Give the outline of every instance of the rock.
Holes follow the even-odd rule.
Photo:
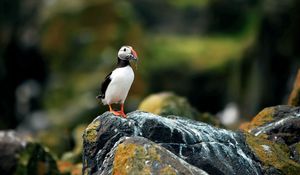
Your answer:
[[[297,143],[292,145],[291,144],[290,148],[292,156],[292,159],[299,163],[300,163],[300,142]]]
[[[153,114],[139,111],[129,113],[127,119],[117,117],[107,112],[96,118],[86,129],[83,136],[83,148],[83,174],[115,174],[119,165],[115,161],[124,161],[128,163],[132,161],[146,160],[150,155],[152,168],[154,159],[156,160],[155,156],[146,154],[144,148],[139,152],[140,148],[144,147],[148,150],[146,145],[150,145],[150,149],[156,150],[156,154],[160,157],[167,155],[173,158],[165,159],[161,159],[160,165],[164,167],[168,164],[170,168],[164,169],[164,171],[171,171],[179,166],[173,166],[180,163],[180,171],[184,171],[187,165],[181,161],[187,163],[196,170],[210,174],[262,174],[262,169],[260,163],[247,145],[243,134],[239,132],[234,132],[223,129],[218,129],[207,124],[174,116],[161,117]],[[115,160],[127,150],[128,156],[122,160]],[[130,171],[136,171],[137,165],[129,166]],[[156,170],[163,171],[160,169],[156,169],[150,168],[149,172],[155,172]],[[128,146],[133,142],[135,143],[132,147]],[[135,149],[134,153],[128,150]],[[173,153],[167,153],[166,149]],[[138,151],[140,156],[136,156]],[[147,167],[142,166],[142,169]]]
[[[149,112],[158,115],[163,116],[174,115],[179,116],[183,116],[192,119],[197,120],[211,124],[215,126],[220,126],[220,123],[215,116],[211,115],[207,113],[200,113],[194,108],[191,105],[187,100],[186,98],[173,94],[175,93],[167,92],[163,92],[159,93],[153,94],[145,98],[140,104],[138,109],[142,111]]]
[[[143,100],[140,104],[138,109],[143,111],[150,112],[155,114],[164,116],[169,115],[173,115],[182,116],[193,119],[198,115],[198,113],[189,103],[186,98],[178,96],[173,93],[169,92],[160,92],[162,93],[158,93],[150,95]]]
[[[300,70],[299,68],[294,84],[293,89],[289,97],[288,104],[288,105],[295,106],[300,106]]]
[[[242,129],[250,134],[245,134],[247,143],[251,149],[261,162],[266,174],[297,174],[300,170],[299,158],[300,130],[300,107],[296,107],[280,105],[263,109],[258,115],[253,118],[251,122],[242,125],[241,128]],[[272,169],[266,167],[268,167],[275,167]]]
[[[300,170],[300,164],[293,160],[290,156],[290,154],[289,147],[285,144],[273,142],[269,140],[249,134],[247,134],[246,137],[246,141],[249,146],[254,153],[258,158],[260,160],[264,170],[264,174],[282,174],[291,175],[298,174]]]
[[[101,174],[111,174],[109,173],[118,174],[139,174],[142,172],[146,174],[189,174],[208,175],[204,171],[189,164],[183,160],[178,158],[177,156],[166,149],[151,141],[142,137],[122,137],[108,154],[110,156],[106,158],[102,165]]]
[[[57,168],[56,163],[54,159],[48,151],[40,145],[40,144],[28,141],[24,138],[20,136],[14,131],[0,131],[0,170],[1,174],[28,174],[33,175],[52,174],[50,175],[60,174]]]
[[[270,140],[280,142],[289,145],[291,145],[300,141],[300,107],[294,107],[281,105],[277,106],[266,108],[259,113],[250,123],[244,124],[241,128],[247,131],[256,136],[264,134]]]
[[[246,131],[246,132],[250,132],[251,130],[252,129],[265,124],[272,121],[273,117],[272,116],[274,115],[275,109],[274,107],[269,107],[264,109],[260,112],[253,118],[251,122],[247,122],[242,124],[240,127],[240,129]]]

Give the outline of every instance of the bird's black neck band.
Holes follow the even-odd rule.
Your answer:
[[[118,57],[118,61],[117,66],[118,68],[123,67],[125,67],[131,64],[129,62],[128,60],[123,60]]]

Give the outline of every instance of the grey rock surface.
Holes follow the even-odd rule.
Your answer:
[[[96,118],[85,131],[84,135],[83,168],[83,172],[89,174],[100,174],[106,168],[105,165],[112,164],[112,160],[108,161],[111,149],[118,145],[121,138],[128,137],[143,137],[167,149],[177,156],[178,161],[183,160],[193,166],[210,174],[241,174],[245,175],[262,174],[261,166],[246,144],[243,134],[213,127],[207,124],[173,116],[167,118],[140,111],[136,111],[128,114],[128,119],[117,117],[107,112]]]

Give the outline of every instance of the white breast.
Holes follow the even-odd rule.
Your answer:
[[[105,98],[101,101],[105,104],[122,103],[124,103],[130,88],[134,79],[134,73],[131,67],[129,66],[125,66],[127,67],[118,68],[113,71],[111,75],[111,81],[108,86],[105,93]]]

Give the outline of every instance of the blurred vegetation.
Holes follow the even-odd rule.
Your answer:
[[[223,109],[230,102],[237,103],[242,117],[249,119],[263,107],[284,103],[290,90],[295,73],[300,64],[299,39],[300,4],[297,0],[281,1],[265,0],[261,1],[245,0],[232,0],[224,1],[218,0],[160,1],[138,0],[118,1],[102,0],[42,0],[18,0],[14,1],[2,0],[0,7],[0,96],[0,129],[15,128],[25,132],[36,133],[41,141],[52,149],[60,156],[66,151],[72,150],[77,142],[71,136],[72,130],[80,124],[87,124],[97,115],[107,110],[107,106],[102,106],[95,98],[99,90],[101,80],[115,67],[117,50],[123,45],[132,45],[137,51],[140,59],[137,69],[135,70],[136,78],[127,100],[125,109],[129,112],[136,109],[144,97],[156,92],[169,91],[185,97],[197,111],[215,114]],[[58,146],[64,140],[65,144]]]

